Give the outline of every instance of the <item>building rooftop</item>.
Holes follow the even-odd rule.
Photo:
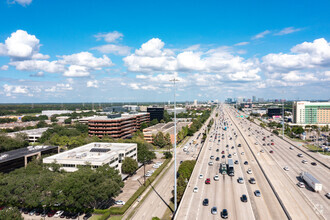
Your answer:
[[[20,133],[24,133],[28,135],[41,135],[50,128],[47,127],[45,128],[41,128],[35,129],[25,130],[14,132],[8,133],[8,136],[15,136],[15,135]]]
[[[6,152],[0,154],[0,163],[3,162],[9,161],[15,159],[34,153],[47,150],[52,149],[58,148],[58,146],[51,146],[40,145],[36,146],[31,146],[24,148],[22,148]]]
[[[127,114],[129,113],[123,114],[122,113],[120,117],[109,118],[108,116],[97,116],[90,119],[88,120],[114,120],[123,119],[135,116],[149,114],[146,112],[140,112],[142,113]]]
[[[169,122],[167,123],[160,123],[150,127],[144,129],[143,131],[144,133],[148,133],[155,134],[159,132],[163,132],[164,134],[169,133],[171,134],[174,133],[174,122]],[[177,122],[177,132],[179,132],[180,131],[182,127],[189,125],[192,122]]]
[[[110,159],[118,154],[120,150],[124,150],[137,145],[134,143],[107,143],[95,142],[75,148],[71,150],[60,153],[43,159],[46,161],[53,161],[55,160],[61,164],[70,163],[73,161],[80,164],[84,164],[93,162],[94,163],[102,163],[106,160]]]

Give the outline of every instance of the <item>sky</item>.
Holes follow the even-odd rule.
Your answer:
[[[174,88],[172,80],[176,78],[176,100],[181,101],[201,100],[224,100],[229,97],[242,97],[247,98],[258,97],[308,100],[313,99],[330,100],[330,0],[310,1],[305,0],[297,1],[278,0],[274,1],[250,0],[223,1],[165,0],[149,1],[63,0],[50,1],[42,0],[0,0],[0,103],[87,102],[137,102],[152,101],[165,102],[174,100]]]

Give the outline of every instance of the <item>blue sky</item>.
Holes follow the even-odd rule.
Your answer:
[[[329,99],[330,89],[330,21],[330,1],[300,1],[296,3],[292,1],[107,1],[78,1],[2,0],[0,6],[0,102],[76,102],[165,101],[173,99],[172,87],[169,82],[174,76],[178,78],[178,100],[207,100],[216,99],[223,100],[227,97],[244,97],[249,98],[253,95],[266,98],[307,99]]]

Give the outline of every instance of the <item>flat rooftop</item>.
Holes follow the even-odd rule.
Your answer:
[[[128,114],[122,114],[120,115],[122,116],[113,118],[109,118],[106,116],[99,116],[89,119],[92,120],[110,120],[108,121],[114,120],[123,119],[132,117],[140,115],[144,115],[148,113],[149,112],[140,112],[142,113]]]
[[[45,158],[44,157],[44,161],[51,162],[55,160],[61,164],[65,164],[66,162],[69,164],[73,162],[81,164],[92,163],[90,162],[97,163],[101,163],[107,160],[111,159],[124,150],[138,146],[134,143],[110,143],[94,142],[89,144],[78,147],[71,150],[67,151]]]
[[[0,163],[8,161],[19,158],[24,156],[29,155],[33,153],[40,152],[47,150],[58,148],[58,146],[50,146],[42,145],[39,145],[35,146],[31,146],[24,148],[22,148],[6,152],[0,154]]]
[[[167,123],[160,123],[150,127],[144,129],[144,133],[148,133],[155,134],[159,132],[168,133],[174,133],[174,122],[169,122]],[[181,128],[190,124],[192,122],[177,122],[177,134],[181,129]]]
[[[8,133],[9,136],[13,136],[20,133],[24,133],[28,135],[41,135],[50,128],[47,127],[45,128],[41,128],[28,130],[24,130],[15,132]]]

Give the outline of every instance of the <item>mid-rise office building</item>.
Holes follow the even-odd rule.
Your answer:
[[[121,169],[122,161],[125,157],[129,157],[137,160],[137,143],[103,143],[95,142],[75,148],[71,150],[60,153],[43,159],[43,163],[48,164],[55,162],[60,165],[61,169],[62,169],[68,172],[73,172],[78,170],[79,166],[90,166],[93,168],[98,168],[99,166],[108,165],[116,169],[121,173]]]
[[[164,116],[164,108],[162,107],[148,107],[147,110],[148,113],[150,113],[150,119],[151,121],[155,119],[157,119],[159,123],[163,118]]]
[[[21,131],[8,133],[7,135],[13,138],[18,134],[22,134],[26,135],[27,139],[30,143],[34,143],[38,142],[43,133],[48,130],[48,127],[44,128],[40,128],[36,129],[24,130]]]
[[[105,116],[101,116],[88,120],[89,133],[90,137],[94,135],[100,137],[109,136],[113,138],[126,138],[131,137],[134,132],[139,129],[142,123],[146,123],[150,122],[150,113],[137,113],[135,114],[121,114]]]
[[[293,123],[300,124],[330,124],[330,102],[315,102],[303,101],[293,102]]]
[[[268,107],[267,112],[268,117],[278,116],[282,116],[282,108],[269,108]]]

